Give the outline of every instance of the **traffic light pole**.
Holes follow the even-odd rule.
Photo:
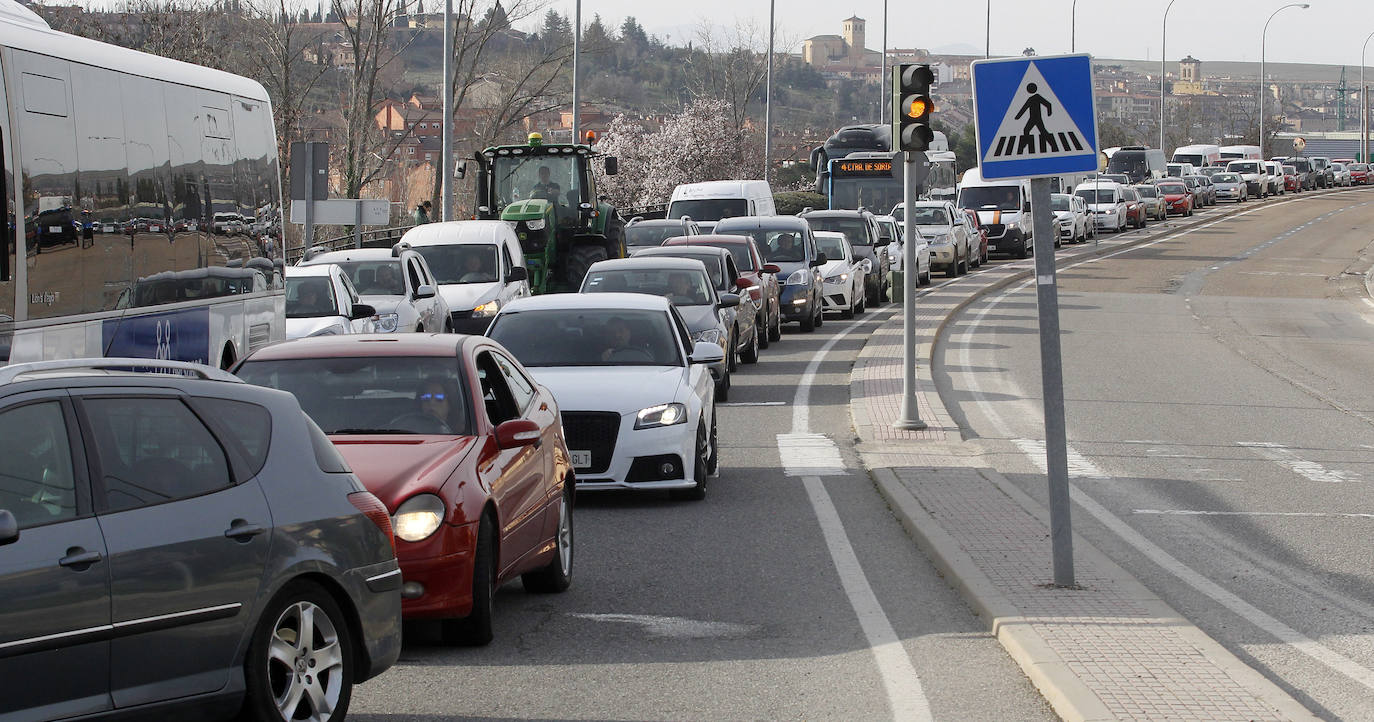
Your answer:
[[[917,377],[916,329],[915,324],[917,290],[919,279],[919,264],[915,239],[919,237],[919,231],[914,221],[914,209],[917,199],[920,185],[928,171],[925,152],[903,152],[904,208],[903,221],[904,225],[903,260],[903,395],[901,416],[894,424],[895,428],[906,430],[921,430],[927,428],[927,424],[920,418],[916,393]]]
[[[1030,181],[1034,255],[1042,378],[1042,386],[1054,585],[1061,587],[1073,587],[1075,583],[1073,562],[1064,393],[1054,241],[1057,235],[1051,208],[1051,181],[1047,178],[1035,178]]]

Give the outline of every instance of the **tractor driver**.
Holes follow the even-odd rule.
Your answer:
[[[551,170],[549,166],[543,165],[538,168],[538,181],[531,190],[530,198],[541,198],[556,204],[560,203],[561,185],[551,179]]]

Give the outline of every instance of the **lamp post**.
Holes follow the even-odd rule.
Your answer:
[[[991,12],[991,0],[987,0],[986,38],[985,53],[985,58],[990,58],[990,34]]]
[[[1368,151],[1370,130],[1369,117],[1369,103],[1366,97],[1365,74],[1366,53],[1369,42],[1374,38],[1374,31],[1365,40],[1362,47],[1359,96],[1361,105],[1361,131],[1360,162],[1369,163]]]
[[[1165,82],[1167,55],[1167,18],[1172,6],[1176,0],[1170,0],[1163,17],[1161,35],[1161,49],[1160,98],[1159,149],[1163,152],[1165,144],[1165,125],[1166,117]]]
[[[771,183],[772,124],[772,83],[774,56],[775,0],[770,0],[767,71],[766,77],[764,145],[765,157],[763,178],[766,183]]]
[[[888,40],[887,35],[888,21],[888,1],[884,0],[883,5],[882,59],[881,64],[880,91],[880,112],[879,123],[892,122],[887,112],[887,97],[888,67],[887,63],[888,55]]]
[[[1264,113],[1265,77],[1264,70],[1267,39],[1267,29],[1271,21],[1277,14],[1285,9],[1294,7],[1305,9],[1311,7],[1306,3],[1290,3],[1279,8],[1272,13],[1266,22],[1262,31],[1259,89],[1258,145],[1260,152],[1260,160],[1263,161],[1265,157],[1265,118]]]
[[[577,0],[575,6],[574,33],[574,44],[572,64],[572,139],[573,144],[579,143],[580,117],[579,61],[580,56],[581,16],[581,0]]]
[[[1076,52],[1076,10],[1077,0],[1073,0],[1071,8],[1071,53]]]
[[[454,191],[453,175],[454,133],[453,89],[454,73],[452,62],[454,51],[453,4],[452,0],[446,0],[444,16],[444,55],[442,65],[444,77],[444,84],[442,90],[442,131],[441,160],[439,166],[441,193],[440,202],[440,221],[452,221]]]

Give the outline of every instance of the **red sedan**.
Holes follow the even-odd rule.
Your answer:
[[[987,230],[979,220],[976,212],[968,209],[962,209],[969,219],[971,225],[977,230],[978,236],[978,252],[980,260],[979,265],[988,263],[988,234]]]
[[[528,592],[563,592],[571,583],[573,547],[573,473],[555,400],[501,345],[478,336],[404,334],[384,337],[363,335],[308,338],[271,345],[249,356],[235,370],[246,381],[295,393],[304,411],[322,428],[366,487],[384,503],[392,515],[402,576],[402,611],[405,619],[440,619],[444,641],[483,645],[492,638],[492,605],[496,588],[520,575]]]
[[[1352,180],[1352,184],[1367,185],[1371,183],[1371,172],[1370,165],[1366,163],[1352,163],[1347,166],[1350,171]]]
[[[1289,165],[1282,165],[1285,192],[1301,192],[1300,182],[1295,166]]]
[[[1172,215],[1192,216],[1193,211],[1193,194],[1186,184],[1179,182],[1164,182],[1156,184],[1160,194],[1165,198],[1167,214]]]

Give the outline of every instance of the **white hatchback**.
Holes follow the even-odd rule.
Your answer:
[[[855,314],[864,312],[865,269],[871,262],[866,258],[856,263],[851,247],[842,232],[814,231],[817,250],[825,255],[826,262],[820,269],[823,280],[823,309],[827,311],[839,311],[843,318],[852,318]]]
[[[406,332],[412,331],[436,333],[452,330],[449,307],[437,292],[436,283],[423,257],[402,243],[390,249],[365,248],[328,252],[314,249],[308,250],[299,265],[304,267],[332,263],[343,269],[364,302],[376,309],[375,331],[381,333]]]
[[[718,462],[714,381],[707,365],[724,360],[720,345],[703,341],[693,344],[682,317],[666,298],[645,294],[597,293],[546,295],[515,300],[499,312],[485,334],[507,348],[557,399],[579,491],[601,489],[669,490],[673,498],[704,499],[707,482]]]
[[[292,339],[315,336],[341,335],[373,332],[375,310],[372,306],[362,303],[347,275],[337,264],[325,264],[306,267],[294,266],[285,268],[286,294],[286,339]]]

